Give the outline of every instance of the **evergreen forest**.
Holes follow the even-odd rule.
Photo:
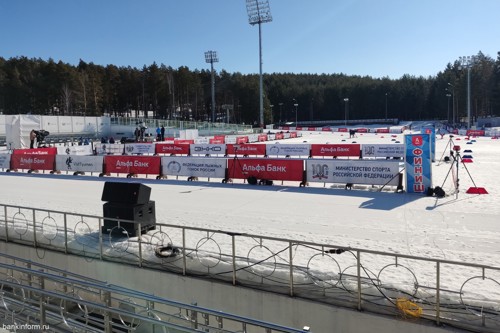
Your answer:
[[[479,52],[472,66],[464,68],[458,59],[450,63],[441,71],[434,76],[428,77],[405,75],[397,79],[337,74],[272,73],[263,75],[264,91],[264,119],[266,124],[291,122],[343,120],[345,116],[345,108],[349,107],[349,119],[445,120],[459,122],[467,115],[467,82],[470,73],[471,113],[473,118],[498,115],[500,108],[500,51],[495,60]],[[211,119],[211,70],[192,70],[187,67],[173,68],[163,64],[153,64],[139,68],[132,67],[102,66],[80,60],[77,66],[55,61],[23,57],[5,59],[0,56],[0,114],[24,114],[98,116],[105,115],[138,117],[137,110],[148,110],[152,116],[165,119],[207,121]],[[215,73],[215,101],[217,121],[255,124],[259,119],[259,74],[229,73],[223,70]]]

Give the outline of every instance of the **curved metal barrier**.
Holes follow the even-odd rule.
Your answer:
[[[0,240],[33,246],[40,250],[45,248],[86,257],[90,260],[102,260],[119,262],[140,267],[147,267],[185,275],[215,279],[229,283],[293,296],[339,306],[415,320],[430,320],[438,324],[445,324],[481,332],[498,332],[500,328],[500,296],[499,267],[336,246],[332,244],[324,244],[199,228],[157,223],[156,229],[137,237],[130,237],[120,223],[129,223],[133,221],[117,220],[118,224],[107,234],[102,233],[103,217],[0,204]],[[468,278],[462,281],[456,275],[457,271]],[[16,285],[16,281],[9,281],[11,287]],[[135,225],[141,230],[140,224]]]

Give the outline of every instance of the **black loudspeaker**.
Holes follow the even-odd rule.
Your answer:
[[[258,181],[256,177],[254,176],[249,176],[247,179],[248,184],[253,185],[257,185]]]
[[[108,202],[103,205],[104,224],[102,228],[102,233],[110,233],[113,228],[119,226],[124,229],[129,235],[129,237],[134,237],[146,232],[155,228],[156,219],[155,214],[155,201],[150,201],[144,204],[137,204],[133,205],[113,202]],[[129,220],[127,222],[112,220],[109,219]],[[142,224],[140,232],[138,230],[138,223]],[[122,229],[116,228],[116,232],[122,232]]]
[[[142,184],[138,183],[116,182],[105,182],[102,194],[101,200],[116,203],[123,203],[135,205],[140,204],[145,204],[149,202],[150,198],[151,188]]]
[[[440,187],[438,186],[434,188],[434,193],[436,197],[441,198],[445,197],[445,191]]]

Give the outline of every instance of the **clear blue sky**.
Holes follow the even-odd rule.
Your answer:
[[[460,56],[476,54],[480,51],[496,60],[500,46],[500,0],[270,0],[273,22],[262,24],[263,42],[263,72],[268,73],[343,73],[351,75],[398,78],[405,74],[420,76],[435,75]],[[80,58],[87,62],[103,65],[111,64],[141,68],[154,62],[174,67],[187,66],[192,70],[209,68],[204,59],[204,52],[210,50],[218,51],[219,60],[214,69],[247,74],[259,72],[258,44],[258,26],[251,26],[248,22],[245,0],[0,0],[0,56],[5,58],[25,56],[77,64]]]

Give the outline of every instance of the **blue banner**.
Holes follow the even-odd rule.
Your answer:
[[[431,138],[429,134],[412,134],[408,135],[405,135],[405,159],[406,181],[406,189],[407,193],[426,193],[427,189],[432,186],[431,169],[432,165],[430,144]]]
[[[436,141],[436,131],[435,127],[426,127],[421,129],[421,133],[424,134],[429,134],[430,136],[431,158],[432,162],[435,162]]]

